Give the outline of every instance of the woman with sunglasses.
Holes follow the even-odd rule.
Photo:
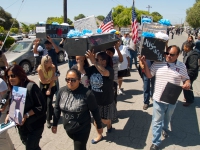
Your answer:
[[[53,105],[52,107],[53,95],[55,94],[56,90],[55,82],[57,79],[57,77],[55,75],[56,67],[53,65],[52,60],[50,56],[46,55],[47,56],[43,56],[41,60],[41,64],[39,65],[37,70],[38,70],[39,79],[40,83],[40,88],[45,97],[45,99],[47,103],[47,119],[46,117],[47,123],[47,127],[50,128],[51,128],[51,124],[50,121],[52,120],[53,112]]]
[[[85,73],[89,77],[91,88],[96,98],[99,109],[100,115],[103,123],[106,124],[107,128],[107,132],[109,133],[112,131],[112,127],[111,120],[116,118],[116,106],[114,101],[113,82],[114,78],[114,74],[112,58],[104,52],[97,53],[97,56],[95,60],[95,54],[94,54],[90,51],[89,50],[86,54],[86,58],[87,56],[94,65],[90,67],[85,69],[81,68],[80,70],[83,71],[80,73]],[[98,137],[92,140],[92,144],[96,144],[97,143],[103,139],[103,135],[98,133]]]
[[[17,124],[18,132],[20,136],[21,142],[25,145],[26,149],[27,150],[40,150],[39,143],[43,133],[46,116],[46,103],[44,99],[43,95],[41,91],[37,85],[28,79],[26,74],[23,69],[18,65],[14,65],[9,67],[8,68],[5,72],[5,74],[10,91],[12,91],[13,87],[13,86],[24,87],[22,88],[27,88],[27,93],[25,101],[24,112],[21,124]],[[5,121],[7,123],[9,119],[9,111]],[[31,85],[31,86],[28,85],[32,84]],[[12,98],[11,101],[12,103]]]
[[[91,126],[91,119],[90,112],[91,112],[95,121],[97,125],[97,130],[100,135],[103,132],[100,115],[99,114],[98,106],[96,102],[95,97],[92,91],[87,88],[84,87],[83,84],[80,84],[81,77],[81,73],[76,69],[71,68],[73,69],[68,70],[66,76],[65,81],[66,79],[66,86],[62,87],[58,92],[54,109],[54,113],[53,122],[52,132],[55,133],[57,132],[57,125],[60,117],[61,111],[63,115],[63,122],[64,128],[66,131],[68,135],[74,142],[74,149],[77,150],[86,150],[86,144],[88,140],[90,132]]]

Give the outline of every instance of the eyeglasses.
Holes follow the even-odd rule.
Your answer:
[[[177,54],[171,54],[167,52],[165,52],[165,55],[171,55],[169,56],[173,57]]]
[[[8,74],[7,78],[9,79],[11,77],[12,78],[16,78],[16,75],[12,74],[9,76]]]
[[[65,80],[68,84],[70,82],[74,83],[79,79],[71,78],[65,78]]]

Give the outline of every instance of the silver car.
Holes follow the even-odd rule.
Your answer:
[[[10,65],[15,64],[17,64],[21,66],[27,74],[31,72],[34,66],[34,62],[33,47],[33,40],[35,39],[31,39],[29,40],[18,41],[5,53],[4,53],[7,59],[7,60]],[[61,48],[58,54],[57,53],[58,60],[57,58],[59,64],[65,61],[65,50]],[[61,39],[53,39],[54,43],[58,45],[60,40]],[[44,45],[41,46],[44,47]],[[45,42],[40,42],[43,43]]]

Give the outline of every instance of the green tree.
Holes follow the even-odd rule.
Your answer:
[[[19,29],[17,28],[12,28],[11,27],[10,32],[17,34],[19,31]]]
[[[106,18],[104,16],[100,15],[96,17],[98,18],[97,19],[101,21],[102,21]]]
[[[153,17],[153,21],[156,22],[157,22],[164,17],[159,13],[157,12],[152,12],[151,15]]]
[[[74,17],[74,19],[75,21],[86,17],[85,16],[84,14],[79,14],[79,15]]]
[[[0,26],[0,33],[4,33],[5,29],[4,31],[4,27]]]
[[[48,17],[46,22],[47,24],[51,24],[53,22],[58,22],[60,24],[64,22],[64,17],[62,16],[60,17]],[[67,19],[67,23],[70,25],[73,23],[68,17]]]
[[[186,10],[186,15],[187,13],[186,20],[191,27],[195,28],[200,27],[200,18],[199,20],[200,16],[200,12],[199,14],[200,6],[200,2],[198,2],[194,4],[193,7],[190,8]]]
[[[34,24],[30,24],[29,27],[30,30],[35,30],[36,25]]]
[[[22,22],[20,22],[21,24],[23,33],[28,33],[30,29],[29,30],[29,26]]]
[[[9,30],[12,24],[13,24],[13,27],[19,28],[19,24],[17,20],[12,18],[12,15],[4,10],[0,5],[0,17],[6,20],[4,21],[6,22],[2,22],[1,24],[4,28],[5,30]],[[14,25],[13,23],[14,20]]]

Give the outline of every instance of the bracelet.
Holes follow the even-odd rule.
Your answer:
[[[28,119],[29,117],[30,116],[28,112],[27,111],[26,115]]]

